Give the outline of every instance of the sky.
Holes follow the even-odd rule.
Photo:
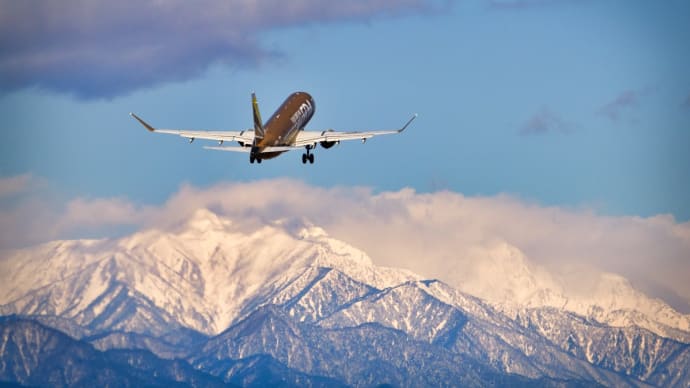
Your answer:
[[[99,237],[127,227],[146,225],[137,214],[166,205],[191,188],[211,192],[228,184],[271,184],[274,192],[298,185],[293,193],[337,191],[367,193],[362,201],[411,191],[420,198],[450,194],[501,205],[514,202],[529,210],[492,218],[506,223],[525,216],[521,225],[532,225],[534,235],[525,239],[500,228],[489,228],[498,240],[505,240],[542,262],[605,261],[599,268],[626,273],[660,295],[690,303],[690,291],[683,287],[683,276],[664,285],[663,276],[643,277],[656,259],[668,264],[670,273],[688,274],[690,202],[690,49],[690,5],[687,1],[489,0],[460,1],[398,0],[327,2],[313,0],[219,1],[22,1],[0,0],[0,211],[2,215],[2,248],[14,248],[57,238]],[[149,134],[127,114],[133,111],[155,126],[169,128],[242,130],[252,127],[250,93],[256,91],[264,119],[297,89],[309,92],[316,102],[316,112],[307,129],[363,130],[399,128],[414,112],[420,115],[405,133],[316,150],[316,164],[303,166],[298,151],[252,166],[245,155],[204,150],[200,141],[192,144],[174,136]],[[604,234],[616,230],[602,225],[664,225],[663,232],[651,227],[615,234],[613,249],[602,239],[589,239],[589,227]],[[567,241],[568,253],[552,259],[554,241]],[[378,250],[373,257],[391,265],[390,255]],[[575,234],[553,240],[560,227]],[[623,241],[643,241],[638,253]],[[630,253],[645,265],[630,265]],[[326,216],[310,212],[316,220]]]

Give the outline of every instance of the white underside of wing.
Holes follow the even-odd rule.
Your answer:
[[[175,134],[188,139],[196,139],[220,141],[239,141],[250,144],[254,141],[254,130],[238,131],[205,131],[164,129],[156,129],[155,133]]]
[[[355,132],[312,131],[311,131],[301,131],[298,135],[295,141],[295,146],[304,146],[324,141],[331,141],[364,140],[380,135],[393,134],[399,133],[399,131],[377,131]]]

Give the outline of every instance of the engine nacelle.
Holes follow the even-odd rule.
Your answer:
[[[328,149],[332,147],[338,143],[338,141],[322,141],[319,143],[324,149]]]

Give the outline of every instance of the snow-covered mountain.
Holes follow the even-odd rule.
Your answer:
[[[406,271],[375,267],[365,253],[328,236],[318,227],[277,222],[246,233],[229,221],[205,209],[201,209],[174,231],[149,230],[117,240],[54,241],[32,249],[18,251],[0,261],[0,314],[51,315],[72,320],[81,326],[97,331],[100,327],[158,335],[171,324],[192,329],[210,335],[217,334],[253,307],[258,301],[288,284],[302,269],[316,267],[334,267],[353,278],[377,288],[385,288],[418,277]],[[146,309],[147,314],[136,314]]]
[[[584,292],[567,292],[562,281],[548,271],[530,262],[520,250],[506,243],[499,243],[486,254],[482,264],[474,268],[473,279],[461,286],[461,290],[484,299],[503,312],[514,317],[523,309],[550,307],[570,312],[610,326],[620,327],[637,326],[662,336],[675,339],[686,343],[690,342],[690,315],[680,313],[659,299],[652,298],[633,288],[629,281],[621,276],[608,273],[583,273]]]
[[[19,315],[25,320],[66,333],[95,360],[103,360],[98,350],[150,351],[165,370],[167,359],[183,359],[197,370],[228,383],[243,385],[287,384],[305,386],[366,385],[387,384],[407,386],[468,385],[639,385],[690,386],[690,344],[686,317],[632,289],[623,279],[612,277],[591,301],[567,298],[545,271],[531,268],[519,252],[501,246],[486,262],[491,271],[512,271],[514,283],[482,284],[480,280],[465,287],[484,295],[488,286],[495,294],[482,300],[435,280],[426,280],[408,271],[375,266],[365,253],[329,236],[321,229],[301,220],[282,220],[252,227],[202,209],[173,230],[147,230],[116,240],[58,241],[6,254],[0,261],[0,315]],[[28,378],[34,365],[21,357],[41,351],[41,342],[34,341],[36,328],[24,323],[8,325],[0,341],[22,343],[23,349],[0,346],[1,366],[10,361],[31,366],[24,381],[34,384],[51,384]],[[605,297],[608,290],[615,293],[613,299]],[[189,384],[191,377],[175,381]]]

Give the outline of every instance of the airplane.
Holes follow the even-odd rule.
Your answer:
[[[252,92],[252,103],[254,128],[240,131],[218,131],[196,130],[162,129],[155,128],[133,113],[129,114],[150,132],[170,134],[175,134],[188,139],[190,143],[197,139],[218,141],[218,146],[205,146],[204,149],[249,153],[249,161],[252,165],[255,162],[260,163],[265,159],[275,158],[285,152],[298,149],[306,149],[302,156],[302,163],[314,164],[314,156],[312,152],[319,143],[323,149],[328,149],[344,140],[360,140],[364,143],[368,139],[378,135],[395,134],[403,132],[418,115],[413,115],[404,126],[396,130],[380,130],[356,132],[338,132],[331,129],[320,131],[306,131],[305,127],[315,112],[315,104],[313,99],[307,92],[295,92],[288,97],[266,123],[262,122],[256,95]],[[236,141],[240,146],[223,146],[224,142]]]

